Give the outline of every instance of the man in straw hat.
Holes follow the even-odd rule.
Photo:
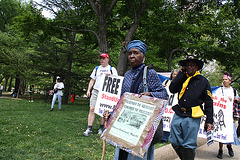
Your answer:
[[[205,127],[213,127],[213,104],[212,93],[211,88],[207,79],[200,74],[199,70],[201,70],[203,66],[203,62],[192,55],[188,55],[184,60],[179,61],[179,63],[182,67],[176,78],[172,82],[169,87],[170,90],[173,94],[178,92],[179,98],[178,96],[179,101],[177,105],[173,106],[172,108],[175,112],[171,125],[170,137],[169,140],[181,160],[193,160],[195,157],[195,150],[197,147],[197,138],[200,125],[201,118],[205,113],[206,117]],[[204,108],[203,107],[202,103],[205,103]]]

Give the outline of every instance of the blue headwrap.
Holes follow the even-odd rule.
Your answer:
[[[127,47],[127,51],[128,53],[130,49],[135,48],[139,49],[143,54],[146,54],[147,49],[147,45],[141,41],[139,40],[134,40],[130,42],[129,43]]]

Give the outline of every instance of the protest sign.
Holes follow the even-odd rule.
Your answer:
[[[164,112],[167,101],[147,96],[143,96],[139,98],[139,95],[126,92],[121,98],[113,112],[111,116],[101,137],[102,139],[107,141],[111,144],[120,148],[136,156],[143,158],[150,145],[153,138],[155,132],[159,124],[161,119]]]
[[[233,102],[230,102],[228,98],[221,95],[216,92],[213,92],[213,96],[214,116],[214,120],[213,127],[214,125],[213,132],[213,140],[223,143],[231,143],[234,141],[233,136]],[[204,132],[204,127],[206,116],[202,117],[201,123],[198,136],[206,138],[206,132]]]
[[[167,104],[164,114],[163,115],[162,121],[163,119],[163,131],[170,132],[172,117],[173,119],[174,111],[172,110],[172,106],[176,105],[178,102],[178,95],[177,93],[173,94],[169,91],[169,87],[165,87],[169,96],[168,102],[168,106]]]
[[[102,76],[101,78],[100,89],[98,95],[98,96],[95,107],[95,113],[101,116],[102,117],[105,110],[107,110],[112,113],[113,109],[119,100],[120,98],[121,91],[123,79],[125,77],[120,76],[110,75],[108,76]]]

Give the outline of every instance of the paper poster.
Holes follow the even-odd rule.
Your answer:
[[[177,93],[173,94],[169,91],[169,87],[166,87],[167,92],[169,96],[168,102],[168,106],[167,104],[164,114],[163,115],[162,121],[163,119],[163,131],[165,131],[170,132],[171,124],[172,118],[173,120],[174,111],[172,110],[172,106],[176,105],[177,103],[178,105],[178,95]]]
[[[107,76],[102,76],[101,78],[101,82],[100,89],[98,95],[97,101],[95,107],[95,113],[101,116],[102,116],[105,110],[107,110],[110,112],[112,112],[114,107],[115,107],[120,98],[121,91],[123,79],[125,77],[120,76],[111,75]]]
[[[219,95],[215,93],[213,93],[213,97],[214,115],[214,120],[213,127],[214,125],[213,132],[213,140],[223,143],[230,143],[234,142],[233,135],[233,102],[230,102],[228,98],[221,95]],[[202,119],[200,128],[198,136],[206,138],[206,132],[204,132],[204,126],[206,117],[204,116]]]
[[[134,155],[143,158],[150,145],[155,132],[165,110],[166,105],[168,101],[146,96],[139,98],[138,94],[125,93],[121,98],[113,112],[109,120],[101,138],[107,141],[111,144],[120,148],[121,148]]]

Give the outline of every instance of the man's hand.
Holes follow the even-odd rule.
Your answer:
[[[91,95],[91,93],[88,89],[87,91],[87,97],[90,97]]]
[[[184,73],[186,73],[186,67],[185,66],[181,66],[183,67],[179,70],[182,71]]]
[[[232,101],[232,100],[231,96],[228,96],[229,100]]]
[[[204,126],[204,131],[207,132],[207,129],[210,125],[211,129],[213,129],[213,125],[209,123],[206,123]]]
[[[103,115],[104,120],[107,121],[110,115],[109,111],[107,109]]]
[[[240,102],[240,97],[238,97],[237,100],[237,102]]]

